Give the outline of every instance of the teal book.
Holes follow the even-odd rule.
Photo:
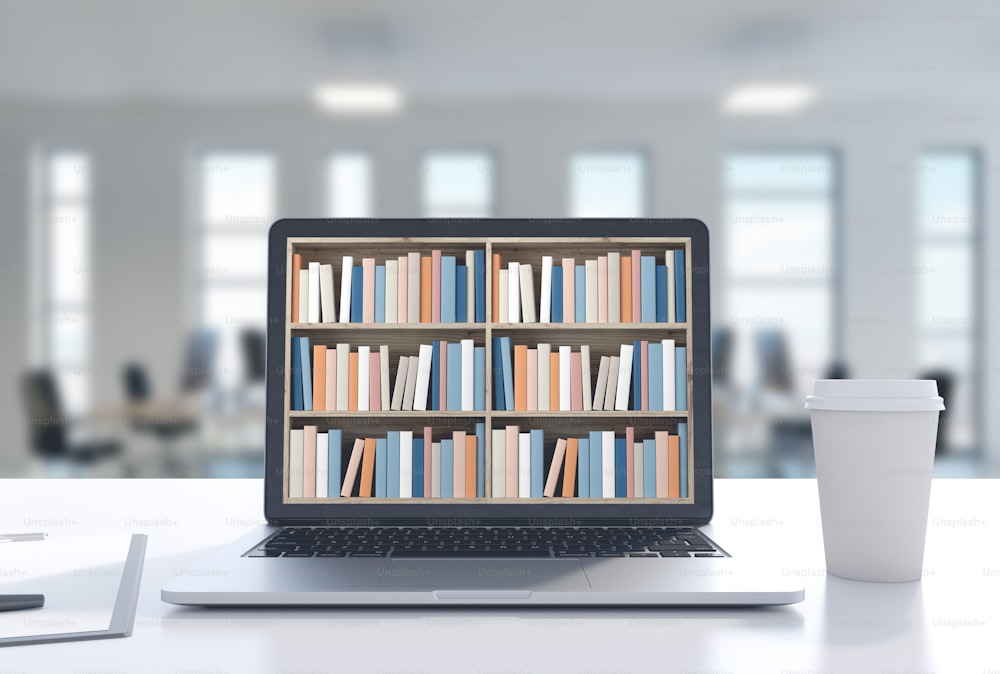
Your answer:
[[[667,269],[665,265],[656,265],[656,322],[667,322]]]
[[[462,395],[462,346],[460,342],[449,342],[447,346],[447,357],[448,361],[447,376],[447,411],[461,411],[462,407],[461,401]]]
[[[444,255],[441,257],[440,314],[441,323],[452,323],[456,322],[456,292],[457,260],[455,256],[450,256]]]
[[[603,474],[602,470],[603,446],[602,440],[603,434],[601,431],[591,431],[589,439],[589,456],[590,462],[589,477],[590,481],[589,490],[592,497],[603,497]]]
[[[544,458],[544,431],[540,429],[534,429],[530,431],[530,459],[531,463],[530,474],[530,494],[532,498],[543,498],[543,486],[544,478],[543,474]]]
[[[300,411],[304,410],[304,402],[302,385],[303,381],[302,377],[301,352],[299,341],[308,338],[298,337],[293,337],[291,341],[291,376],[292,398],[292,410],[296,411]]]
[[[680,450],[679,457],[680,487],[680,494],[681,498],[688,498],[688,427],[687,422],[679,422],[677,426],[678,430]]]
[[[685,262],[685,255],[684,250],[674,250],[674,257],[675,287],[676,297],[675,310],[677,323],[686,322],[686,285]]]
[[[650,341],[648,345],[648,393],[649,409],[652,411],[663,411],[663,346],[661,342],[655,341]]]
[[[468,280],[467,278],[468,270],[466,265],[458,265],[456,273],[456,322],[463,323],[468,321],[467,310],[467,295],[468,289],[467,284]]]
[[[473,408],[477,411],[485,411],[486,407],[485,396],[485,381],[486,375],[485,370],[486,352],[485,347],[474,347],[474,376],[473,380],[474,390],[474,403]]]
[[[687,411],[687,374],[686,347],[679,346],[675,348],[675,397],[676,409],[679,411]]]
[[[563,305],[564,300],[563,269],[561,265],[554,265],[552,269],[552,281],[551,288],[552,292],[551,305],[551,323],[562,323],[564,318]]]
[[[412,496],[415,498],[421,498],[425,496],[423,491],[424,487],[424,442],[422,437],[418,437],[415,433],[413,440],[412,479]]]
[[[580,438],[578,441],[578,464],[577,487],[577,495],[582,498],[590,496],[590,459],[589,438]]]
[[[386,270],[384,265],[378,265],[375,269],[375,323],[385,323],[385,309],[386,287]]]
[[[303,411],[313,411],[312,386],[313,379],[311,365],[310,341],[308,337],[302,337],[299,341],[303,398]]]
[[[503,375],[501,337],[493,337],[492,348],[492,390],[494,394],[494,410],[503,411],[507,409],[505,404],[506,398],[504,391],[503,380]]]
[[[625,498],[627,495],[627,471],[626,440],[624,437],[615,437],[615,498]]]
[[[643,488],[644,498],[656,497],[656,462],[655,439],[647,439],[642,441],[643,447]]]
[[[388,452],[386,469],[387,471],[387,491],[386,495],[389,497],[400,497],[400,431],[389,431],[387,440],[388,442]]]
[[[486,319],[486,276],[485,249],[474,250],[475,278],[475,291],[476,295],[475,304],[475,320],[479,323],[485,323]]]
[[[441,347],[441,342],[438,340],[432,340],[432,350],[431,373],[429,389],[429,399],[428,409],[432,411],[439,411],[440,405],[440,395]]]
[[[343,479],[342,474],[342,431],[339,429],[330,429],[328,432],[328,493],[329,497],[334,498],[340,497]]]
[[[387,493],[387,439],[379,437],[376,441],[375,468],[375,497],[386,497]]]
[[[503,385],[506,410],[514,410],[514,392],[513,377],[512,354],[511,337],[501,337],[501,352],[503,375]]]
[[[477,441],[476,449],[477,455],[476,478],[476,491],[477,497],[485,497],[485,469],[486,463],[485,422],[477,422],[475,425],[475,433]]]
[[[586,314],[586,271],[585,266],[583,263],[575,265],[575,282],[574,286],[575,302],[575,322],[580,323],[584,323]]]
[[[356,265],[352,267],[351,296],[350,314],[352,323],[359,323],[363,322],[363,308],[364,300],[363,277],[363,270],[361,265]]]
[[[641,307],[641,319],[643,323],[651,323],[656,321],[656,287],[655,256],[641,256],[640,263]]]
[[[441,440],[441,467],[440,486],[441,498],[447,498],[453,497],[454,491],[454,443],[453,439],[447,438]]]

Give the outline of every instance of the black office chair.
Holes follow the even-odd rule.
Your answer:
[[[948,410],[955,383],[955,376],[951,372],[941,369],[932,369],[918,374],[917,379],[933,380],[937,383],[938,393],[944,400],[945,409],[940,412],[937,430],[935,456],[946,454],[949,448],[948,444],[949,418]]]
[[[240,334],[240,341],[243,360],[244,374],[244,381],[245,385],[264,383],[266,378],[266,335],[262,330],[252,329],[245,329]]]
[[[194,430],[198,426],[194,419],[177,417],[173,418],[168,415],[157,415],[154,410],[151,414],[137,414],[131,417],[129,423],[134,430],[151,434],[162,444],[164,469],[168,474],[179,475],[184,472],[180,462],[170,450],[170,444],[178,437]],[[147,372],[144,366],[135,362],[124,365],[122,376],[126,399],[129,403],[140,404],[150,401],[152,397],[152,390]]]

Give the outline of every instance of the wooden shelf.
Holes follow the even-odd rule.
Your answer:
[[[426,419],[439,418],[443,419],[450,418],[471,418],[484,419],[489,413],[484,411],[400,411],[391,410],[387,411],[289,411],[290,418],[357,418],[362,415],[366,421],[373,419],[428,418]]]

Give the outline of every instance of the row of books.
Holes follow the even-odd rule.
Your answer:
[[[687,350],[670,339],[653,342],[643,340],[621,345],[619,356],[601,356],[597,372],[593,374],[589,345],[582,345],[577,352],[569,346],[554,347],[550,344],[538,344],[536,349],[525,345],[511,345],[511,337],[493,337],[494,409],[521,411],[549,410],[558,411],[685,411],[687,407]]]
[[[411,410],[484,411],[486,407],[486,360],[485,347],[477,347],[471,338],[453,342],[435,340],[430,344],[420,345],[418,356],[399,356],[394,381],[390,387],[390,359],[388,346],[359,346],[353,352],[349,343],[338,343],[335,348],[320,344],[310,345],[310,337],[292,337],[291,372],[292,411],[407,411]]]
[[[537,429],[522,431],[518,425],[492,430],[490,495],[495,498],[688,498],[687,423],[678,423],[677,432],[655,431],[652,438],[638,439],[632,426],[621,437],[613,431],[591,431],[579,437],[562,437],[548,445],[544,431]],[[288,471],[288,494],[290,498],[372,497],[377,498],[482,498],[486,496],[486,463],[485,424],[477,422],[473,432],[454,431],[435,441],[432,427],[424,427],[422,433],[410,430],[390,431],[383,437],[356,438],[346,452],[340,428],[320,432],[316,425],[290,431]]]
[[[505,269],[501,254],[494,252],[492,262],[492,315],[495,323],[627,323],[686,322],[686,283],[684,250],[666,250],[662,265],[655,257],[634,249],[629,256],[615,251],[578,264],[574,258],[563,258],[560,265],[555,265],[553,256],[543,256],[541,260],[541,282],[539,299],[536,307],[533,270],[531,263],[508,262]]]
[[[375,258],[363,258],[356,264],[353,256],[344,255],[342,261],[339,303],[335,302],[334,275],[333,265],[314,262],[303,263],[302,254],[294,253],[292,263],[291,322],[296,323],[484,323],[486,319],[486,265],[485,250],[467,250],[461,265],[458,257],[433,250],[429,256],[414,252],[378,263]]]

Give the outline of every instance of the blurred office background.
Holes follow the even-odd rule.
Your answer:
[[[96,1],[3,3],[0,43],[0,475],[246,476],[262,474],[266,232],[274,218],[315,216],[698,217],[711,228],[716,461],[721,476],[805,476],[813,473],[804,397],[816,377],[936,378],[948,404],[938,444],[937,475],[999,475],[1000,311],[1000,236],[989,224],[991,196],[1000,193],[1000,9],[981,0],[709,3],[596,2],[169,2]]]

